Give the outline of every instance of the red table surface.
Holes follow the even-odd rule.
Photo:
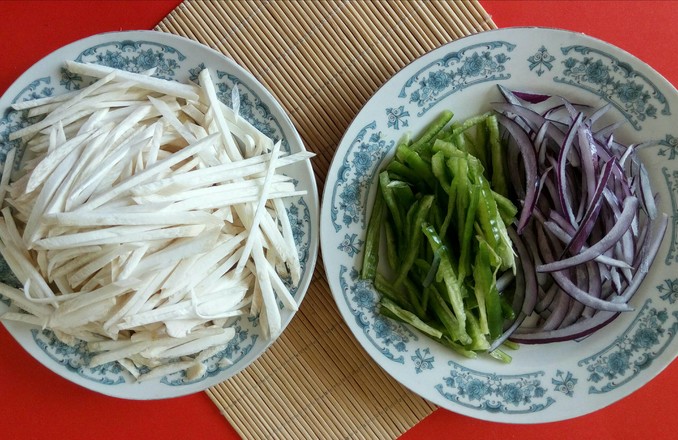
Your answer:
[[[0,414],[4,415],[0,433],[0,439],[68,439],[205,438],[235,439],[239,437],[204,393],[162,401],[126,401],[100,395],[73,384],[42,367],[18,346],[4,328],[0,326]],[[492,1],[480,1],[498,26],[546,26],[582,32],[600,38],[626,50],[649,64],[674,84],[678,84],[678,61],[674,48],[678,41],[678,32],[674,26],[678,19],[678,3],[670,1]],[[0,1],[0,93],[4,92],[21,73],[45,55],[68,43],[99,32],[118,30],[151,29],[181,1],[175,0],[147,1]],[[678,388],[678,363],[674,363],[642,389],[616,403],[593,414],[566,421],[539,425],[510,425],[481,421],[439,409],[404,435],[402,439],[466,438],[539,439],[637,438],[664,439],[678,438],[678,400],[673,397],[673,390]]]

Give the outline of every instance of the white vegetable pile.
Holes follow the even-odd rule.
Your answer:
[[[9,139],[26,142],[27,159],[16,182],[8,182],[16,151],[9,152],[0,184],[0,252],[23,286],[23,290],[1,284],[0,293],[14,303],[1,319],[24,322],[53,330],[57,338],[71,345],[83,340],[92,354],[90,368],[116,360],[140,381],[186,370],[188,380],[204,375],[204,360],[223,350],[235,334],[232,323],[236,316],[259,314],[265,336],[274,337],[282,330],[278,301],[293,311],[298,306],[283,280],[288,278],[297,286],[301,270],[291,227],[282,198],[301,195],[290,178],[278,173],[278,168],[312,157],[309,153],[284,154],[279,145],[238,115],[239,94],[234,86],[232,110],[219,101],[208,69],[201,72],[198,86],[153,78],[153,71],[136,74],[97,65],[67,62],[65,67],[73,73],[98,79],[88,87],[62,95],[14,104],[14,110],[28,111],[30,117],[46,115],[38,122],[14,132]]]

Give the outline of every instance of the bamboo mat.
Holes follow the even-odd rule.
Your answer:
[[[194,39],[227,55],[247,69],[275,95],[291,117],[308,150],[316,153],[313,163],[320,194],[333,155],[342,135],[358,111],[378,88],[400,69],[416,58],[433,49],[463,36],[496,27],[477,1],[191,1],[187,0],[166,17],[155,29]],[[437,408],[398,384],[372,361],[355,340],[339,314],[329,289],[320,258],[311,285],[299,311],[277,342],[260,358],[243,372],[207,391],[208,395],[243,438],[267,439],[272,438],[356,438],[385,439],[396,438]]]

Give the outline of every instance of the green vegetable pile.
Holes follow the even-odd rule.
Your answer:
[[[416,139],[403,138],[398,144],[394,158],[379,174],[377,193],[368,225],[361,278],[372,280],[380,295],[380,314],[411,325],[432,338],[467,357],[476,357],[478,352],[487,352],[492,342],[502,334],[505,321],[515,319],[510,293],[500,293],[497,288],[497,277],[507,271],[516,272],[516,262],[506,227],[514,221],[517,209],[507,196],[506,166],[496,118],[491,112],[453,123],[453,112],[444,110]],[[389,271],[378,271],[378,254],[384,240]],[[493,356],[507,363],[511,357],[499,348],[489,352]],[[512,347],[512,343],[504,342],[503,347]]]

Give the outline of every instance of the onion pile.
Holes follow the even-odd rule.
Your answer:
[[[582,338],[609,323],[621,313],[633,310],[628,302],[638,289],[657,253],[668,224],[667,214],[658,214],[647,171],[636,153],[648,144],[624,145],[616,140],[613,133],[622,123],[593,128],[612,106],[596,109],[572,103],[563,97],[514,91],[498,86],[506,102],[492,104],[508,145],[508,164],[522,163],[520,172],[509,173],[515,197],[522,205],[517,223],[509,231],[520,264],[513,281],[510,274],[505,275],[515,290],[513,304],[517,317],[493,344],[491,350],[507,339],[523,343],[544,343]]]

